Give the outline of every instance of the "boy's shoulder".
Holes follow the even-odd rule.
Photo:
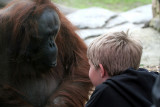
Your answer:
[[[139,79],[143,81],[143,79],[146,80],[144,79],[149,79],[154,81],[157,76],[160,75],[158,72],[147,71],[149,70],[142,68],[138,68],[140,69],[136,70],[132,68],[129,68],[120,74],[112,77],[105,82],[113,81],[117,81],[115,80],[119,81],[122,80],[135,79]]]
[[[86,105],[86,107],[93,107],[99,105],[97,106],[104,107],[102,106],[105,105],[107,105],[109,107],[117,107],[117,105],[121,105],[124,107],[128,107],[132,105],[137,106],[135,105],[140,105],[144,106],[151,105],[151,99],[147,99],[146,101],[146,96],[149,96],[149,98],[151,97],[150,93],[153,85],[155,81],[156,77],[158,77],[159,74],[155,72],[148,72],[147,70],[143,69],[136,70],[132,69],[127,69],[127,70],[122,73],[122,74],[115,76],[112,77],[101,84],[97,86],[90,99]],[[143,102],[138,102],[134,100],[137,99],[138,99],[142,101]],[[115,103],[116,102],[118,103]]]
[[[104,82],[102,83],[105,84],[100,86],[103,87],[110,87],[108,88],[107,89],[107,90],[111,88],[111,90],[116,90],[114,91],[122,93],[123,90],[126,94],[126,92],[130,91],[130,93],[135,93],[135,90],[137,90],[137,93],[145,92],[142,90],[145,89],[146,93],[150,93],[151,90],[156,79],[160,74],[157,72],[149,72],[148,70],[140,68],[141,69],[135,70],[131,68],[128,69],[121,74],[116,76],[114,76],[109,79],[108,79]],[[105,89],[106,91],[106,88]]]
[[[105,107],[105,103],[101,103],[103,104],[99,103],[99,101],[107,101],[107,100],[109,97],[110,95],[108,94],[112,92],[108,90],[112,90],[108,85],[104,84],[101,84],[97,86],[92,94],[90,99],[87,103],[85,107],[95,107],[96,106]]]

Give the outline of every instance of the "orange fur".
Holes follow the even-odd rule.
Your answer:
[[[0,62],[0,77],[3,77],[3,79],[0,79],[0,83],[2,86],[0,89],[2,91],[0,94],[0,105],[4,105],[8,106],[10,104],[6,102],[12,102],[11,107],[18,107],[15,105],[26,106],[28,107],[33,105],[30,103],[29,99],[32,99],[36,102],[37,101],[36,97],[31,98],[31,96],[28,97],[27,91],[31,92],[38,91],[40,88],[39,96],[43,98],[43,92],[47,94],[45,99],[45,103],[38,106],[69,107],[83,107],[88,98],[89,91],[91,90],[92,86],[88,76],[88,72],[89,68],[88,61],[86,56],[86,52],[87,48],[85,44],[81,38],[75,33],[75,28],[56,7],[48,0],[14,0],[13,2],[7,5],[7,6],[0,10],[0,56],[1,54],[0,60],[4,60],[4,64]],[[20,41],[19,47],[15,50],[19,52],[24,52],[30,40],[33,33],[37,34],[37,24],[35,16],[34,18],[35,13],[37,16],[41,14],[45,8],[51,8],[55,10],[58,14],[61,22],[60,30],[56,39],[56,43],[58,48],[58,59],[56,68],[52,68],[48,71],[44,72],[35,71],[30,68],[22,68],[23,66],[18,65],[14,66],[10,66],[7,62],[8,59],[6,50],[10,46],[16,47],[16,43]],[[7,94],[4,100],[2,92],[6,93],[6,89],[5,90],[4,85],[9,85],[10,89],[8,92],[12,94]],[[16,93],[15,99],[10,100],[10,96],[14,97]],[[9,82],[14,80],[14,85]],[[4,75],[12,75],[8,77],[4,77]],[[20,70],[14,67],[20,67]],[[7,70],[11,68],[13,71]],[[52,84],[56,86],[52,88]],[[16,56],[13,55],[13,60]],[[27,77],[30,76],[31,80]],[[41,87],[35,87],[39,85]],[[41,88],[46,87],[43,89]]]

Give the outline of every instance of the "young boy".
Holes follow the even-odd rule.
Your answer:
[[[137,69],[139,68],[142,52],[142,46],[140,42],[132,38],[123,32],[113,32],[115,33],[111,33],[103,35],[99,37],[95,40],[92,42],[88,48],[87,54],[89,61],[90,66],[89,75],[91,81],[95,87],[96,87],[94,92],[92,94],[90,99],[87,103],[85,107],[150,107],[152,104],[152,97],[151,93],[152,87],[158,74],[159,73],[149,72],[144,69]]]

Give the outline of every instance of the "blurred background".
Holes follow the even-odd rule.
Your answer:
[[[94,7],[99,7],[108,9],[113,11],[120,12],[129,10],[137,7],[140,6],[148,4],[151,4],[152,0],[52,0],[53,2],[67,6],[81,9],[83,8]]]
[[[160,6],[158,0],[51,0],[55,3],[57,3],[61,10],[71,22],[74,25],[79,29],[77,32],[80,36],[85,42],[88,45],[98,36],[108,32],[117,31],[127,31],[129,28],[130,32],[131,36],[132,36],[138,39],[142,42],[143,46],[143,51],[141,63],[141,67],[147,68],[150,70],[156,71],[160,71]],[[65,6],[67,7],[62,7]]]
[[[72,24],[78,28],[78,30],[76,31],[79,36],[83,39],[87,46],[97,37],[103,34],[110,32],[121,31],[125,31],[129,30],[130,35],[135,38],[140,40],[142,42],[143,46],[143,52],[140,66],[148,69],[151,71],[160,71],[160,5],[159,0],[52,0],[52,2],[56,4],[59,9],[68,19]],[[12,0],[0,0],[0,7],[3,8],[7,3],[11,1]]]

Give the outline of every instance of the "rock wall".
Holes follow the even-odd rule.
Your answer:
[[[143,6],[138,7],[125,12],[119,13],[113,12],[109,10],[101,8],[95,7],[88,8],[84,9],[77,9],[64,6],[57,4],[58,8],[62,11],[61,12],[65,14],[67,18],[71,21],[71,23],[79,28],[80,29],[76,31],[85,42],[88,45],[98,36],[103,34],[106,33],[114,31],[127,31],[129,28],[130,30],[131,35],[139,39],[140,39],[143,44],[143,53],[141,62],[141,66],[148,66],[150,69],[153,65],[153,69],[150,70],[160,71],[160,32],[157,31],[158,30],[160,31],[160,12],[158,0],[153,0],[153,4],[152,5],[150,4]],[[0,6],[3,6],[9,2],[11,0],[0,0]],[[154,28],[148,27],[150,28],[142,28],[147,22],[151,22],[148,24]]]
[[[159,31],[160,31],[160,2],[157,0],[152,0],[152,10],[153,18],[150,23],[150,26]]]
[[[126,31],[129,29],[130,34],[141,41],[143,45],[143,52],[141,62],[141,67],[148,67],[148,69],[153,67],[154,68],[150,70],[160,71],[159,69],[160,61],[160,32],[150,27],[146,28],[142,28],[144,27],[146,23],[150,22],[153,17],[152,10],[152,5],[150,4],[142,6],[129,10],[125,12],[119,13],[113,12],[109,10],[101,8],[95,7],[94,7],[83,9],[78,10],[72,13],[66,15],[66,16],[72,23],[73,24],[79,28],[80,29],[76,31],[85,42],[88,45],[97,37],[101,35],[109,32],[120,31]]]

